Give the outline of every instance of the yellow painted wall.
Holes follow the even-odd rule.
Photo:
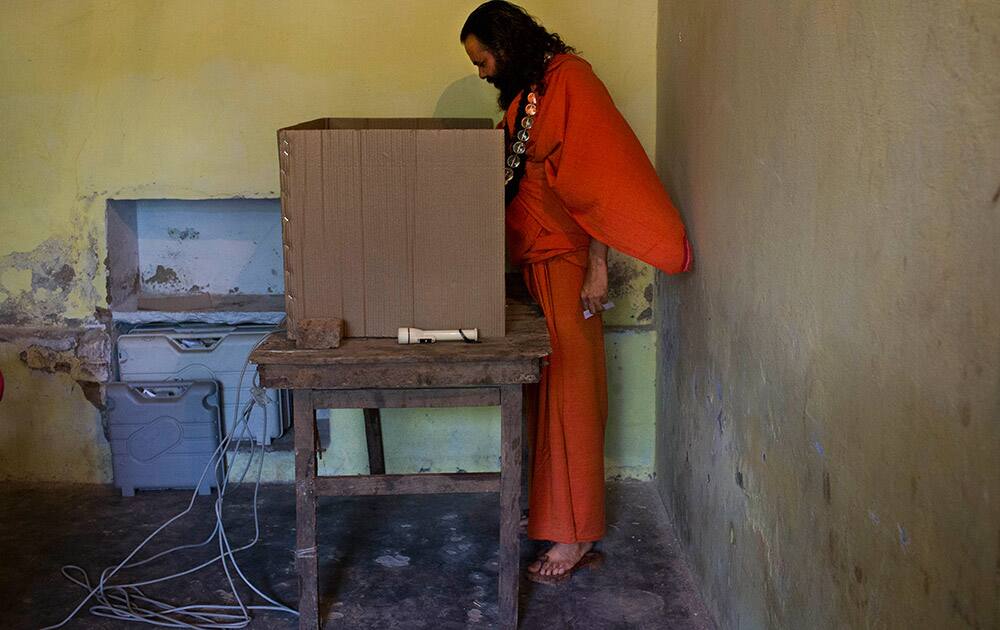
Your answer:
[[[0,91],[0,129],[6,148],[0,155],[0,324],[53,327],[93,323],[95,308],[105,306],[105,208],[107,199],[276,197],[278,188],[274,130],[282,126],[321,116],[496,116],[494,91],[475,77],[456,35],[475,2],[444,0],[399,1],[349,0],[298,2],[232,0],[190,1],[99,0],[66,2],[8,1],[0,4],[0,63],[4,68]],[[655,149],[656,1],[548,0],[526,3],[530,11],[582,51],[605,81],[651,155]],[[106,480],[107,470],[81,460],[77,466],[52,465],[45,435],[92,433],[94,409],[79,394],[71,395],[73,412],[43,401],[30,408],[31,418],[8,418],[10,406],[0,402],[0,418],[32,433],[30,450],[0,441],[0,477]],[[618,307],[607,320],[610,325],[650,324],[651,274],[642,266],[616,258],[613,262]],[[641,392],[645,411],[653,409],[652,383]],[[626,436],[613,442],[628,445],[644,441]],[[33,400],[33,390],[24,384],[19,395]],[[19,351],[15,343],[6,350],[7,361]],[[628,450],[612,454],[616,460],[629,460]]]

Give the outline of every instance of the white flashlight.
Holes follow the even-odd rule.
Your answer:
[[[438,341],[457,341],[474,342],[478,341],[478,329],[426,330],[410,327],[400,327],[398,330],[398,344],[434,343]]]

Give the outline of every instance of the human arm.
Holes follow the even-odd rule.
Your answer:
[[[592,237],[621,252],[648,263],[668,273],[687,271],[691,258],[683,223],[659,179],[638,139],[614,104],[608,91],[584,61],[568,56],[551,76],[539,117],[548,116],[540,126],[552,148],[546,155],[546,179],[553,191],[579,225]]]
[[[588,265],[581,291],[581,301],[584,309],[594,314],[601,312],[604,304],[608,302],[608,279],[607,258],[608,246],[595,239],[591,239],[588,254]]]

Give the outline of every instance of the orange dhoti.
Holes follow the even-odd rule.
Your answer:
[[[567,543],[597,541],[605,532],[604,473],[604,434],[607,416],[607,392],[602,322],[600,316],[584,319],[580,295],[587,269],[590,240],[595,239],[671,274],[687,270],[691,259],[683,224],[635,136],[614,105],[606,89],[583,60],[571,55],[557,55],[549,64],[518,190],[506,212],[507,242],[512,263],[521,266],[528,290],[544,311],[553,350],[538,387],[537,401],[528,400],[532,417],[534,454],[530,498],[529,537]],[[502,123],[511,133],[518,127],[516,98]]]
[[[564,542],[596,541],[603,537],[605,525],[604,476],[604,436],[607,414],[607,393],[603,333],[601,317],[583,318],[579,295],[586,269],[564,256],[524,266],[524,275],[529,291],[542,308],[548,327],[552,349],[548,364],[543,369],[533,410],[534,450],[528,535],[533,538]]]

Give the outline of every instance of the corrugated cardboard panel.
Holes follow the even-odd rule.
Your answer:
[[[324,167],[322,145],[322,132],[306,133],[301,139],[301,151],[297,150],[304,158],[304,190],[303,221],[301,258],[305,263],[299,272],[302,279],[302,294],[299,298],[303,318],[319,318],[340,315],[340,289],[335,260],[328,254],[333,250],[331,221],[326,212],[324,201]]]
[[[279,131],[286,297],[290,336],[294,338],[295,321],[308,317],[341,317],[346,322],[348,336],[395,336],[397,327],[414,325],[427,328],[479,327],[483,337],[504,335],[502,137],[489,120],[447,119],[367,119],[318,119]]]
[[[289,130],[310,130],[314,129],[347,130],[392,129],[404,130],[425,129],[493,129],[494,125],[490,119],[448,118],[324,118],[303,123],[285,129]]]
[[[363,219],[360,137],[357,130],[331,130],[322,132],[324,172],[324,220],[329,238],[327,250],[324,255],[328,272],[337,280],[329,290],[334,296],[331,311],[323,317],[341,317],[345,323],[347,336],[365,336],[365,293]]]
[[[364,274],[366,295],[365,306],[365,327],[367,336],[395,337],[398,328],[413,318],[412,242],[409,236],[412,232],[413,218],[415,163],[415,132],[411,130],[367,130],[361,133],[363,230],[365,246]]]
[[[286,313],[290,323],[304,318],[299,298],[303,295],[303,278],[301,272],[304,266],[302,251],[304,225],[305,179],[305,155],[301,145],[306,131],[283,131],[279,136],[279,162],[281,166],[282,196],[281,195],[282,217],[283,251],[286,299]],[[289,326],[289,336],[294,339],[294,326]]]
[[[324,129],[335,130],[359,130],[369,128],[369,118],[327,118],[322,120],[324,121]]]
[[[420,299],[415,301],[413,325],[421,328],[442,329],[477,327],[484,337],[504,336],[504,241],[502,171],[499,165],[503,158],[502,133],[491,130],[424,130],[417,132],[415,209],[417,213],[413,229],[413,291]]]
[[[279,135],[285,131],[325,129],[328,128],[329,121],[333,119],[325,118],[320,118],[287,127],[279,130]]]
[[[365,120],[366,129],[371,130],[412,130],[420,128],[420,119],[406,118],[369,118]]]

